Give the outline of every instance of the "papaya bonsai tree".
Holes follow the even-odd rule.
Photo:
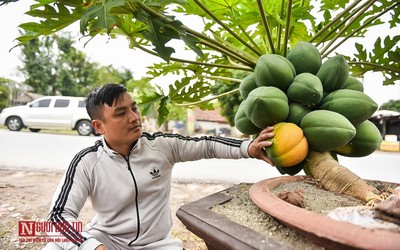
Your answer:
[[[23,36],[17,38],[20,44],[41,36],[47,36],[79,21],[82,36],[91,39],[104,34],[112,38],[122,36],[129,40],[131,48],[139,49],[162,58],[166,62],[153,65],[148,73],[155,78],[169,73],[180,75],[181,79],[169,85],[168,93],[155,92],[141,99],[145,110],[158,103],[159,123],[168,115],[167,104],[208,109],[212,108],[212,100],[237,93],[244,94],[244,112],[237,116],[236,127],[244,119],[248,124],[243,126],[244,130],[254,126],[249,134],[254,134],[264,126],[270,125],[260,118],[262,113],[254,107],[270,107],[268,100],[280,95],[279,106],[275,108],[282,117],[268,117],[271,122],[291,122],[301,127],[308,142],[308,154],[294,166],[277,166],[281,173],[295,174],[302,169],[320,181],[326,189],[351,195],[367,202],[380,199],[378,191],[346,168],[340,165],[334,158],[337,153],[349,156],[360,157],[370,153],[378,147],[382,138],[376,136],[377,132],[368,123],[367,117],[356,117],[355,112],[340,112],[351,110],[363,103],[367,104],[369,114],[377,109],[377,105],[362,92],[362,87],[356,78],[362,76],[367,72],[381,72],[384,77],[383,84],[392,84],[400,79],[399,36],[396,32],[399,22],[399,2],[395,0],[323,0],[319,1],[301,0],[166,0],[162,1],[144,0],[37,0],[26,14],[38,18],[38,22],[23,23],[19,26],[26,31]],[[377,36],[370,49],[362,39],[369,30],[380,25],[389,30],[384,38]],[[228,83],[240,83],[239,87],[213,96],[212,85],[216,80]],[[318,97],[318,101],[309,102],[304,86],[309,86]],[[178,55],[178,49],[183,47],[194,53],[192,57]],[[355,49],[349,54],[336,53],[343,46]],[[330,121],[336,121],[337,128],[320,129],[325,125],[329,125]],[[356,104],[346,103],[347,98],[358,100]],[[329,138],[321,141],[324,135],[340,141],[331,142]],[[332,104],[337,97],[340,101],[339,107]],[[197,29],[190,27],[200,23],[202,28]],[[243,79],[235,77],[246,75]],[[299,43],[297,52],[293,52]],[[317,123],[324,120],[326,124]],[[267,96],[259,96],[265,92]]]

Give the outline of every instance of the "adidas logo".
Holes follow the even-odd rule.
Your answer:
[[[160,171],[159,169],[155,170],[157,169],[152,169],[154,170],[149,173],[153,176],[152,179],[156,179],[162,176],[160,174],[159,175]]]

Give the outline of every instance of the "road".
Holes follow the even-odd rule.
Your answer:
[[[0,129],[0,169],[24,169],[31,170],[64,171],[75,154],[85,147],[93,145],[100,137],[91,136],[67,135],[25,132],[12,132],[4,129]],[[239,183],[246,182],[253,183],[271,177],[280,176],[277,170],[268,164],[258,160],[252,159],[230,160],[217,159],[180,163],[175,165],[172,178],[178,181],[230,182],[233,183]],[[339,162],[364,179],[372,179],[400,183],[400,153],[386,152],[378,151],[368,156],[360,158],[355,158],[339,157]]]

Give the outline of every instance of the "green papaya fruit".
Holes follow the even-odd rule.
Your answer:
[[[275,54],[265,54],[260,57],[257,61],[254,71],[254,77],[256,82],[258,86],[270,86],[278,88],[285,92],[289,86],[293,81],[296,74],[295,68],[289,60],[282,56]]]
[[[306,108],[300,104],[298,103],[292,102],[294,103],[289,103],[289,113],[286,119],[286,122],[290,122],[295,124],[299,126],[303,117],[312,110]]]
[[[367,95],[364,93],[359,91],[347,89],[341,89],[332,92],[325,97],[322,101],[320,105],[320,109],[328,110],[336,112],[341,114],[344,116],[355,126],[370,118],[373,113],[378,109],[378,104]]]
[[[250,119],[248,119],[244,111],[244,107],[246,100],[243,100],[239,106],[234,118],[235,126],[240,132],[246,135],[249,135],[258,134],[262,129],[259,128],[250,121]]]
[[[254,77],[254,73],[250,73],[252,74],[247,75],[241,82],[239,86],[239,91],[244,100],[245,99],[246,99],[249,93],[254,89],[258,87],[255,81]]]
[[[307,139],[310,149],[313,150],[322,152],[326,151],[330,151],[334,149],[345,145],[355,136],[356,132],[355,128],[347,118],[340,114],[332,111],[326,110],[314,110],[305,115],[302,120],[300,125]]]
[[[356,127],[356,132],[355,136],[351,139],[349,143],[344,146],[335,149],[335,152],[341,155],[349,157],[363,157],[368,155],[372,153],[379,148],[382,141],[382,136],[378,128],[371,121],[367,120],[357,126]]]
[[[250,120],[254,124],[258,127],[263,129],[269,126],[285,120],[289,112],[289,108],[288,101],[287,97],[285,93],[279,89],[275,87],[269,87],[263,86],[255,89],[250,92],[246,100],[243,108],[246,115]]]
[[[297,75],[305,72],[310,73],[315,75],[320,68],[322,63],[321,54],[315,46],[308,42],[300,41],[290,50],[286,57],[293,65],[296,71]]]
[[[342,89],[349,75],[349,67],[347,62],[342,55],[337,55],[330,58],[323,63],[318,71],[316,75],[321,81],[323,86],[323,91],[327,92],[331,92],[340,89]]]
[[[322,99],[323,95],[323,87],[320,79],[316,76],[310,73],[301,73],[294,78],[293,83],[289,87],[287,91],[287,96],[290,101],[299,103],[305,107],[311,109],[315,108],[319,104]]]
[[[345,89],[358,90],[356,91],[364,92],[364,88],[362,82],[357,79],[357,78],[350,76],[349,76],[346,81],[343,87],[341,88]]]

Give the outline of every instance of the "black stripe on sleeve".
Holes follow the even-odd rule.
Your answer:
[[[238,139],[222,137],[210,136],[193,137],[180,135],[178,134],[174,134],[158,132],[151,134],[144,132],[141,137],[145,137],[149,140],[153,140],[157,138],[157,137],[172,138],[176,138],[182,140],[191,141],[195,141],[197,142],[206,140],[211,141],[213,141],[227,145],[235,147],[240,147],[240,146],[243,141]]]
[[[94,146],[84,149],[74,156],[68,168],[66,173],[66,177],[58,197],[53,208],[52,215],[51,213],[50,218],[55,228],[59,230],[62,234],[72,242],[78,246],[79,246],[87,239],[80,234],[62,215],[66,203],[68,199],[68,196],[73,184],[77,165],[86,154],[97,151],[99,146],[103,145],[102,144],[101,140],[98,140]]]

